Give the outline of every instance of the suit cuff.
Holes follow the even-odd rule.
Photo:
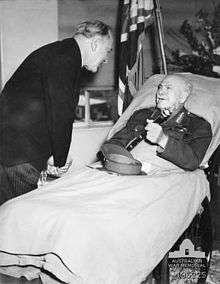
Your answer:
[[[169,137],[163,133],[163,134],[160,138],[157,144],[158,144],[157,151],[159,153],[163,152],[164,151],[167,144],[168,140]]]

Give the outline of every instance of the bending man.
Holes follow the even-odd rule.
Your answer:
[[[105,62],[112,47],[112,35],[109,26],[99,21],[93,22],[84,22],[78,25],[73,38],[69,38],[46,45],[31,53],[18,68],[6,84],[0,97],[0,204],[16,196],[27,192],[36,188],[39,177],[42,170],[46,170],[49,157],[54,166],[59,168],[65,165],[70,145],[72,133],[72,125],[75,115],[75,109],[78,103],[79,97],[79,85],[82,66],[92,72],[96,72],[101,64]]]

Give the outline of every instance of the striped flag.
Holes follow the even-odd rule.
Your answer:
[[[136,92],[143,83],[143,47],[142,43],[145,35],[144,32],[146,26],[152,23],[152,18],[154,5],[153,0],[123,0],[122,14],[121,21],[121,32],[119,52],[119,87],[118,106],[118,110],[119,116],[123,112],[130,102]]]

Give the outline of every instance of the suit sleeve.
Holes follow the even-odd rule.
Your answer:
[[[144,128],[146,124],[146,119],[149,118],[153,111],[153,108],[148,108],[150,109],[145,109],[139,110],[135,112],[134,113],[128,121],[125,127],[113,135],[114,136],[104,143],[109,143],[116,144],[121,146],[126,147],[131,140],[140,135]],[[141,130],[137,131],[136,130],[137,125],[139,129]]]
[[[178,131],[172,130],[168,131],[167,136],[168,134],[168,141],[163,151],[157,153],[160,157],[173,163],[183,169],[193,171],[199,167],[204,157],[212,138],[212,132],[210,124],[202,118],[197,117],[192,120],[189,130],[186,134],[182,135]]]
[[[64,66],[62,68],[51,70],[47,73],[46,88],[47,92],[46,96],[47,100],[47,114],[49,130],[52,150],[52,154],[54,158],[54,165],[60,167],[65,164],[71,142],[73,122],[74,122],[75,108],[78,102],[79,92],[77,86],[77,82],[79,75],[79,70],[75,70],[75,74],[73,73]]]

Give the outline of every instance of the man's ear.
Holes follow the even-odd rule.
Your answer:
[[[188,95],[187,92],[183,91],[180,95],[180,103],[184,103],[186,100]]]
[[[93,52],[97,50],[98,44],[98,38],[95,37],[91,39],[91,47]]]

